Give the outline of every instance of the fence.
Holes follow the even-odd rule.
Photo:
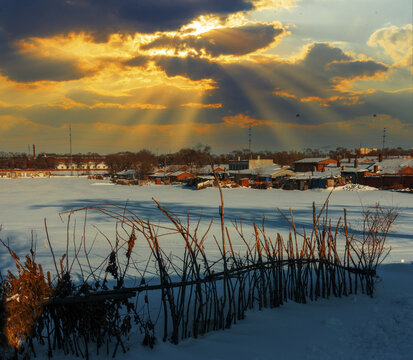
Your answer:
[[[288,218],[290,229],[287,240],[277,233],[273,239],[266,233],[264,220],[261,225],[253,224],[253,242],[248,241],[241,222],[233,224],[237,236],[244,244],[243,251],[235,251],[228,228],[225,224],[223,199],[221,207],[221,236],[212,235],[220,255],[214,262],[208,256],[205,243],[213,221],[205,231],[200,233],[200,219],[192,230],[189,219],[182,220],[174,216],[154,199],[157,206],[170,222],[171,226],[154,225],[148,220],[143,220],[131,211],[112,205],[89,207],[75,211],[96,211],[115,220],[127,237],[116,231],[116,239],[107,258],[97,267],[88,266],[81,271],[85,276],[80,284],[71,280],[70,271],[79,254],[75,248],[75,258],[69,262],[68,252],[60,260],[55,258],[49,239],[56,270],[56,279],[52,280],[50,273],[44,274],[41,266],[36,264],[33,251],[23,264],[9,246],[5,244],[16,261],[19,276],[9,274],[4,280],[4,327],[8,342],[19,351],[34,352],[33,339],[47,345],[50,357],[57,348],[65,353],[88,358],[93,343],[97,352],[105,350],[115,356],[119,348],[126,352],[125,339],[132,335],[141,337],[144,344],[153,347],[158,336],[177,344],[184,338],[201,336],[209,331],[228,328],[244,318],[247,310],[277,307],[288,301],[303,303],[332,296],[339,297],[362,292],[373,297],[377,266],[390,251],[385,245],[386,236],[397,215],[393,210],[383,210],[379,206],[364,213],[363,227],[357,238],[347,225],[346,210],[334,227],[327,217],[328,199],[318,213],[313,203],[313,226],[309,233],[299,232],[295,225],[293,214]],[[147,267],[140,272],[138,287],[125,287],[125,278],[133,269],[132,256],[137,243],[144,240],[152,253],[148,262],[154,263],[156,284],[148,283]],[[183,239],[183,255],[178,258],[163,252],[159,239],[166,235],[179,236]],[[31,323],[20,321],[28,318],[29,312]]]

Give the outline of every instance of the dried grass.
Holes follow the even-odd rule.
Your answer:
[[[241,223],[233,223],[236,235],[245,245],[242,251],[235,251],[229,230],[225,223],[223,198],[220,190],[221,198],[220,214],[221,226],[220,238],[212,235],[220,255],[215,261],[211,261],[205,247],[213,219],[204,233],[200,231],[201,219],[192,225],[188,214],[187,219],[179,219],[154,199],[155,204],[168,220],[170,226],[155,225],[139,217],[130,210],[113,205],[99,205],[68,212],[68,229],[66,253],[57,262],[47,235],[56,270],[55,279],[45,278],[41,266],[35,262],[34,251],[23,264],[8,245],[4,244],[16,262],[17,274],[9,273],[2,283],[3,296],[4,330],[9,345],[20,350],[31,345],[34,339],[47,344],[50,357],[55,349],[61,349],[64,353],[89,358],[91,344],[95,344],[97,353],[103,348],[115,357],[119,348],[126,352],[125,342],[134,327],[142,334],[142,343],[151,347],[156,343],[155,335],[160,332],[163,341],[170,341],[176,344],[188,337],[197,337],[209,331],[228,328],[245,317],[247,309],[277,307],[288,301],[303,303],[332,296],[339,297],[361,292],[373,297],[377,266],[384,260],[390,250],[386,245],[386,237],[397,216],[396,210],[384,210],[380,206],[364,211],[362,234],[358,236],[348,227],[346,210],[334,227],[328,217],[328,199],[318,213],[313,203],[313,226],[308,233],[297,229],[292,211],[286,219],[291,226],[287,240],[277,233],[273,238],[266,231],[264,218],[261,224],[253,223],[253,242],[248,241]],[[86,213],[98,212],[116,221],[116,239],[110,239],[97,230],[110,244],[109,255],[98,268],[92,268],[89,258],[91,249],[86,250]],[[74,258],[69,261],[70,217],[81,210],[85,213],[85,221],[81,244],[73,242]],[[183,255],[179,257],[165,253],[160,244],[160,238],[179,235],[182,240]],[[143,241],[149,246],[151,255],[143,269],[138,269],[132,260],[136,255],[136,244]],[[83,279],[82,283],[73,283],[70,273],[75,261],[79,266]],[[137,287],[125,288],[125,277],[136,272],[140,273]],[[147,269],[151,261],[157,273],[148,284],[149,273]],[[78,256],[83,249],[88,265],[82,266]],[[113,278],[115,283],[110,290],[108,278]],[[160,301],[156,312],[152,302]],[[159,296],[152,297],[152,292],[158,292]]]

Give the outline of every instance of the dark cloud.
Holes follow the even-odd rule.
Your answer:
[[[249,25],[232,28],[220,28],[209,31],[196,36],[187,36],[183,38],[178,36],[169,36],[165,35],[158,38],[146,45],[142,46],[143,50],[158,48],[163,48],[174,49],[176,52],[184,50],[194,50],[199,53],[202,49],[207,54],[216,57],[222,55],[244,55],[269,46],[274,40],[278,36],[284,32],[284,29],[276,28],[272,25],[262,24],[256,24],[254,25]]]
[[[19,82],[32,82],[44,80],[55,81],[64,81],[78,79],[84,77],[92,72],[84,70],[75,62],[68,60],[61,60],[50,58],[40,57],[36,57],[21,53],[11,40],[11,38],[0,29],[0,72],[11,80]]]
[[[192,80],[211,79],[218,80],[222,75],[222,67],[218,63],[212,62],[206,59],[201,59],[197,57],[193,57],[189,56],[184,58],[178,57],[155,56],[152,59],[155,63],[165,71],[168,76],[184,76]]]
[[[148,63],[150,59],[148,56],[137,56],[132,59],[126,62],[127,65],[137,67],[145,67]]]
[[[374,75],[380,72],[384,72],[388,70],[388,66],[376,62],[371,60],[366,61],[357,61],[337,62],[333,62],[328,65],[327,69],[331,72],[337,74],[338,77],[349,78],[361,77],[364,76],[369,77]]]
[[[364,76],[373,76],[378,73],[389,70],[386,66],[371,60],[365,61],[357,60],[346,54],[341,49],[322,43],[311,46],[303,59],[295,62],[288,62],[275,60],[263,63],[245,61],[237,63],[229,63],[223,64],[210,60],[193,57],[182,58],[178,57],[156,56],[151,59],[170,76],[184,76],[193,80],[212,79],[216,82],[218,88],[211,92],[208,102],[224,104],[223,111],[235,114],[240,113],[247,114],[255,118],[290,122],[312,124],[352,118],[357,114],[364,115],[374,111],[372,104],[366,104],[366,99],[362,98],[358,102],[356,97],[335,90],[338,78],[349,80]],[[277,95],[276,88],[294,96],[288,97]],[[297,112],[304,115],[296,118]]]
[[[4,30],[14,38],[23,38],[31,36],[46,36],[77,31],[84,31],[92,34],[98,39],[102,39],[111,33],[116,32],[128,33],[164,31],[177,29],[199,15],[212,13],[224,16],[234,12],[252,9],[252,4],[244,0],[173,0],[65,0],[0,0],[0,23]]]
[[[326,66],[330,63],[334,61],[348,61],[352,59],[347,55],[340,49],[332,46],[326,43],[314,43],[309,49],[305,57],[301,63],[305,68],[324,71]]]
[[[175,30],[186,24],[199,15],[212,13],[224,16],[234,12],[251,9],[252,5],[245,0],[174,0],[75,0],[0,0],[0,48],[1,52],[0,65],[0,72],[13,80],[21,82],[29,82],[43,80],[63,81],[81,78],[87,74],[78,65],[70,61],[31,57],[20,54],[15,47],[16,41],[30,37],[42,37],[73,32],[85,32],[93,36],[96,41],[105,41],[110,34],[117,33],[153,32],[158,31]],[[134,65],[138,65],[139,59],[135,58]]]

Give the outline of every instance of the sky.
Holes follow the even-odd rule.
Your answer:
[[[382,147],[383,129],[386,128],[385,147],[413,148],[413,13],[412,0],[103,0],[0,0],[0,151],[27,152],[29,144],[36,144],[37,152],[69,152],[69,128],[71,128],[73,152],[98,152],[104,154],[122,151],[136,151],[145,148],[157,153],[177,151],[181,148],[208,145],[215,154],[248,148],[250,128],[252,151],[302,150],[306,148],[325,150],[341,147]]]

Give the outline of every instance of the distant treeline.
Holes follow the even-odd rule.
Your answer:
[[[199,167],[211,164],[225,164],[232,160],[254,158],[259,157],[269,159],[273,159],[274,163],[281,165],[291,165],[296,161],[308,157],[329,157],[335,159],[343,159],[351,157],[360,156],[359,150],[354,151],[343,147],[339,147],[334,150],[326,151],[310,148],[300,151],[283,151],[275,152],[270,150],[249,153],[248,149],[239,150],[235,150],[225,154],[213,154],[209,146],[198,145],[192,148],[183,148],[176,152],[157,155],[150,150],[144,149],[137,152],[121,152],[105,155],[101,155],[97,153],[73,154],[71,158],[72,164],[80,168],[87,162],[104,162],[109,166],[109,171],[113,173],[125,169],[137,169],[140,173],[141,177],[145,177],[155,167],[166,167],[170,165],[186,165],[194,167]],[[56,168],[59,163],[63,163],[70,164],[70,154],[51,154],[41,153],[34,157],[25,153],[16,153],[0,152],[0,169],[12,169],[14,168],[25,169],[29,168],[34,169],[51,169]],[[408,155],[413,156],[413,149],[406,150],[399,147],[397,148],[388,148],[384,149],[383,154],[390,156],[404,156]],[[378,155],[378,151],[369,152],[369,156]]]

